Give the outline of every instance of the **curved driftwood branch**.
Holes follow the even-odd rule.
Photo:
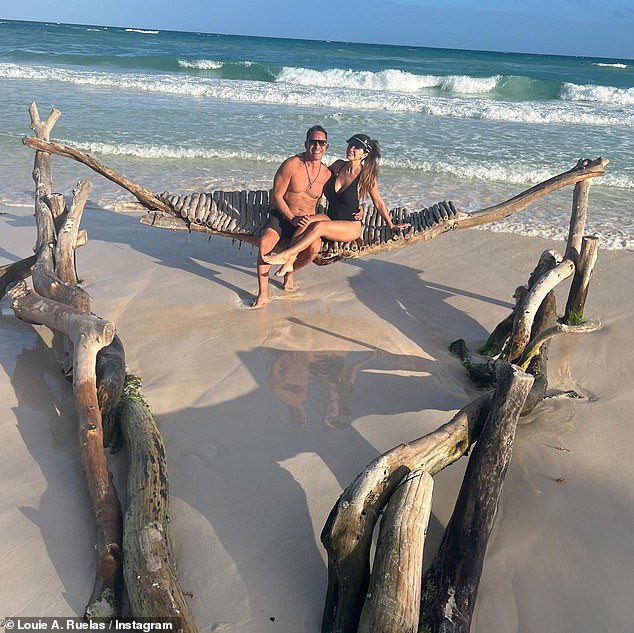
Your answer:
[[[530,290],[522,305],[521,310],[517,313],[508,353],[508,360],[512,362],[519,357],[529,342],[535,315],[547,294],[560,282],[574,273],[575,267],[572,260],[564,260],[554,268],[543,274]]]
[[[157,197],[152,193],[123,176],[114,170],[107,167],[87,154],[69,146],[57,143],[53,143],[42,139],[31,137],[23,137],[23,144],[39,151],[51,153],[66,157],[86,165],[110,180],[121,186],[129,191],[151,209],[157,209],[169,213],[173,213],[172,208]]]
[[[468,633],[476,598],[488,540],[493,524],[502,487],[511,457],[516,424],[534,379],[511,364],[505,363],[499,369],[498,383],[488,416],[469,461],[454,512],[445,531],[438,553],[426,577],[426,583],[433,585],[433,590],[426,593],[436,595],[432,604],[423,605],[422,622],[428,624],[434,633]]]
[[[321,535],[321,540],[328,554],[328,584],[322,626],[323,633],[344,633],[356,631],[368,586],[370,574],[369,557],[373,531],[381,509],[405,474],[416,469],[421,469],[433,475],[458,459],[466,452],[476,439],[488,413],[492,395],[486,394],[467,405],[456,414],[452,420],[435,431],[410,443],[400,445],[380,456],[370,463],[344,491],[331,511]]]
[[[542,347],[548,340],[559,334],[584,333],[594,332],[601,328],[601,323],[598,321],[591,321],[580,325],[568,325],[563,323],[559,323],[549,328],[544,330],[533,340],[529,343],[517,363],[520,368],[526,371],[534,357],[539,354]]]
[[[549,179],[530,188],[505,202],[474,212],[459,222],[460,228],[477,226],[501,220],[512,214],[522,210],[541,197],[571,184],[604,175],[606,167],[610,160],[600,157],[594,160],[582,160],[572,169]]]
[[[407,475],[391,496],[381,523],[375,559],[367,597],[360,618],[358,633],[417,633],[420,608],[424,543],[431,511],[433,484],[433,477],[424,471],[416,470]]]
[[[188,606],[177,582],[171,559],[168,537],[168,506],[169,500],[168,477],[164,444],[153,417],[146,404],[126,394],[120,402],[118,409],[119,421],[126,440],[129,456],[129,467],[127,483],[127,507],[124,517],[123,566],[126,585],[132,612],[135,617],[168,618],[179,618],[179,631],[186,633],[195,633],[197,629]]]
[[[98,403],[95,371],[97,352],[112,341],[115,333],[114,324],[61,303],[39,296],[28,289],[23,280],[8,292],[12,307],[17,317],[28,322],[42,324],[69,337],[73,344],[74,353],[73,364],[73,388],[75,407],[77,412],[81,463],[87,483],[97,527],[97,577],[91,598],[86,611],[86,617],[115,617],[118,613],[117,588],[120,570],[121,517],[118,499],[108,467],[103,448],[101,417]]]

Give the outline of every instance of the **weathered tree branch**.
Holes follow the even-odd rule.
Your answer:
[[[129,455],[129,467],[127,485],[127,507],[124,518],[124,575],[132,612],[135,617],[168,618],[179,618],[181,633],[193,633],[197,631],[192,615],[176,579],[171,559],[168,537],[168,516],[169,493],[165,448],[152,414],[144,403],[129,395],[123,397],[118,408],[121,427],[124,433]]]
[[[321,540],[328,554],[328,583],[322,627],[323,633],[345,633],[356,632],[369,581],[370,571],[369,559],[372,534],[381,509],[405,474],[416,469],[421,469],[433,475],[461,457],[475,441],[488,412],[492,395],[486,394],[467,405],[456,414],[452,420],[435,431],[410,443],[400,445],[378,457],[346,488],[333,508],[322,531]]]
[[[454,512],[445,531],[439,551],[426,577],[426,583],[431,583],[434,587],[426,593],[435,595],[434,603],[424,605],[421,621],[429,624],[433,633],[468,633],[470,626],[488,540],[492,528],[503,483],[511,458],[513,441],[518,418],[534,379],[511,364],[500,365],[497,387],[487,419],[469,461]]]
[[[577,261],[574,275],[565,309],[564,318],[564,322],[569,323],[573,318],[577,320],[583,316],[590,280],[598,254],[599,239],[596,237],[585,236],[582,240],[581,250],[580,255]]]
[[[574,273],[574,263],[570,260],[565,260],[541,276],[537,282],[533,285],[523,303],[521,309],[516,316],[513,332],[511,336],[508,354],[508,360],[513,363],[522,353],[529,341],[535,315],[547,294],[561,281]]]
[[[358,633],[417,633],[420,609],[423,557],[425,537],[431,512],[433,479],[427,472],[416,470],[407,475],[391,496],[381,522],[375,558],[367,597],[361,614]]]
[[[121,516],[119,504],[103,449],[101,418],[98,402],[95,371],[97,352],[111,342],[115,333],[114,324],[61,303],[42,297],[27,289],[26,282],[22,281],[8,292],[12,307],[17,317],[28,322],[42,324],[67,336],[73,342],[74,358],[73,394],[77,413],[81,463],[87,483],[97,527],[97,576],[90,602],[86,610],[86,617],[115,617],[118,613],[117,586],[120,572]]]
[[[574,326],[559,323],[542,331],[539,335],[528,344],[517,363],[519,367],[525,371],[534,357],[539,354],[543,345],[549,340],[558,334],[583,333],[587,333],[596,331],[601,328],[601,323],[597,321],[593,321]]]
[[[12,263],[0,266],[0,298],[4,297],[9,287],[15,282],[31,277],[32,269],[36,262],[36,254]],[[86,244],[87,240],[87,233],[85,229],[79,229],[75,246],[80,247]]]
[[[467,217],[459,221],[460,228],[464,228],[476,226],[502,220],[512,214],[522,210],[539,198],[571,184],[604,175],[605,167],[609,163],[608,159],[601,157],[591,161],[587,160],[580,161],[573,169],[553,177],[548,180],[536,185],[505,202],[472,213]]]
[[[75,263],[75,251],[80,222],[88,196],[92,188],[92,184],[88,181],[79,181],[76,188],[73,192],[73,201],[62,226],[57,235],[55,256],[56,268],[55,272],[62,281],[75,286],[77,282]]]
[[[23,144],[34,149],[63,156],[84,164],[100,174],[131,192],[138,199],[150,209],[156,209],[173,214],[172,208],[149,191],[138,185],[124,176],[102,164],[87,154],[76,149],[62,144],[50,142],[42,139],[30,137],[23,137]]]

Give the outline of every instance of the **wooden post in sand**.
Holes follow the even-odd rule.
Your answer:
[[[582,238],[581,252],[577,264],[565,310],[564,317],[564,323],[579,324],[582,320],[591,276],[598,253],[599,239],[596,237],[586,236]]]
[[[422,605],[421,622],[428,625],[433,633],[469,633],[470,626],[489,536],[492,528],[502,487],[511,457],[516,425],[533,381],[532,377],[511,364],[503,364],[499,370],[498,384],[489,414],[470,458],[453,514],[445,531],[439,550],[425,579],[428,595],[433,594],[434,598],[431,602]]]

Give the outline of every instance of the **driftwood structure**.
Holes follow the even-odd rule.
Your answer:
[[[497,326],[482,349],[488,360],[478,365],[474,364],[463,340],[451,344],[478,383],[496,387],[467,405],[448,423],[429,435],[391,450],[373,461],[344,491],[331,511],[320,538],[328,553],[328,586],[321,633],[401,632],[469,633],[486,549],[509,460],[518,418],[531,410],[543,399],[547,388],[547,352],[549,340],[557,334],[595,331],[600,324],[582,320],[588,283],[596,256],[596,238],[584,237],[586,212],[579,212],[578,199],[587,198],[587,184],[582,180],[575,184],[570,234],[564,256],[548,251],[542,255],[527,284],[515,290],[516,305],[512,313]],[[398,550],[392,545],[387,553],[381,551],[384,532],[399,530],[409,532],[410,524],[406,516],[396,526],[391,518],[404,504],[395,490],[414,473],[434,474],[468,452],[475,443],[456,504],[437,553],[424,577],[416,554],[423,546],[406,538],[399,541]],[[580,281],[571,285],[567,306],[574,306],[575,324],[557,320],[554,286],[574,274]],[[530,198],[552,190],[558,177],[514,199],[520,205]],[[382,513],[377,555],[371,572],[370,549],[373,532]],[[421,597],[417,618],[405,620],[406,609],[420,586]],[[410,518],[416,517],[428,503],[426,488],[417,501],[410,500]],[[398,577],[385,572],[384,557],[394,561],[389,569],[399,569]],[[375,602],[383,606],[380,620],[374,615]],[[494,215],[510,203],[488,209]],[[576,168],[578,174],[588,163],[582,160]]]
[[[122,210],[143,211],[141,222],[158,228],[202,232],[230,237],[241,242],[255,244],[268,217],[270,192],[265,190],[200,192],[184,195],[173,195],[168,192],[154,194],[76,148],[32,137],[25,137],[22,142],[31,148],[70,158],[84,164],[127,190],[137,198],[139,204],[121,205]],[[322,249],[315,263],[324,265],[345,258],[369,255],[431,239],[448,231],[482,225],[501,220],[523,209],[542,196],[569,185],[579,183],[603,174],[608,161],[602,158],[581,161],[572,169],[535,186],[505,202],[468,214],[460,210],[454,202],[446,200],[413,212],[400,206],[389,210],[394,224],[408,223],[412,226],[406,231],[392,233],[379,213],[371,206],[367,208],[362,223],[362,234],[358,241],[345,243],[323,240]],[[288,245],[283,242],[278,247],[283,248]]]
[[[528,281],[515,290],[516,307],[492,332],[482,351],[484,362],[475,364],[463,340],[451,345],[470,372],[489,388],[433,433],[393,448],[371,462],[342,493],[330,513],[320,537],[328,555],[328,582],[322,625],[322,633],[469,632],[487,545],[512,450],[517,419],[540,403],[547,389],[547,354],[549,341],[557,334],[593,331],[600,324],[584,321],[583,313],[598,240],[584,235],[590,179],[603,175],[607,159],[582,160],[573,168],[496,205],[468,215],[448,201],[414,212],[399,208],[391,210],[394,223],[410,222],[410,230],[392,236],[374,209],[367,209],[362,238],[354,244],[324,243],[319,264],[369,254],[428,240],[450,230],[476,226],[506,218],[547,194],[571,184],[574,188],[569,236],[564,255],[548,251],[541,256]],[[49,133],[59,114],[55,109],[43,124],[33,104],[30,115],[37,138],[25,137],[24,144],[36,150],[36,217],[39,231],[35,257],[0,270],[13,281],[26,278],[32,265],[34,293],[22,282],[10,291],[16,315],[31,322],[44,323],[68,336],[81,436],[84,469],[90,488],[96,477],[103,485],[103,496],[91,495],[101,533],[98,551],[100,565],[91,606],[116,584],[123,547],[125,577],[135,613],[172,618],[174,611],[162,611],[167,602],[174,604],[184,630],[196,630],[171,570],[166,535],[167,482],[164,449],[147,408],[124,397],[116,410],[134,460],[142,465],[128,481],[129,504],[121,537],[118,503],[97,445],[101,446],[102,421],[95,403],[99,389],[97,350],[111,351],[113,365],[122,357],[122,346],[115,344],[113,324],[90,315],[90,298],[75,285],[74,271],[55,273],[54,262],[72,262],[66,250],[79,245],[78,220],[89,189],[87,185],[77,186],[72,225],[56,229],[66,212],[51,190],[50,153],[65,156],[85,164],[130,191],[141,203],[144,223],[161,228],[203,231],[255,244],[267,216],[269,191],[196,193],[189,195],[153,194],[76,149],[49,141]],[[423,575],[423,548],[431,507],[433,475],[470,452],[469,462],[455,508],[435,557]],[[574,275],[563,319],[557,319],[554,287]],[[98,402],[113,411],[113,386]],[[370,559],[373,533],[380,522],[375,562]],[[106,370],[107,384],[119,385],[112,371]],[[102,519],[102,504],[110,508]],[[59,252],[50,245],[60,243]]]
[[[34,256],[3,268],[0,272],[3,294],[6,289],[16,316],[24,321],[48,326],[54,332],[53,347],[63,372],[72,379],[82,468],[87,484],[97,530],[97,567],[94,587],[84,613],[87,619],[113,619],[122,615],[171,619],[175,630],[193,633],[196,628],[173,570],[167,538],[168,510],[168,482],[163,443],[149,410],[128,391],[124,393],[125,353],[114,324],[91,314],[91,297],[77,285],[74,250],[86,242],[86,234],[79,226],[91,184],[80,180],[74,192],[71,207],[67,209],[62,195],[53,193],[51,159],[48,152],[36,151],[34,168],[37,239]],[[123,518],[118,497],[109,470],[104,446],[111,443],[119,425],[128,444],[129,460],[127,496],[128,504]],[[41,120],[36,105],[30,107],[31,126],[38,138],[45,141],[59,116],[59,111],[53,110],[45,122]],[[121,612],[122,579],[124,575],[131,614]],[[32,289],[23,280],[32,275]]]

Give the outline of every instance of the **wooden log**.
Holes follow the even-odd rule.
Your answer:
[[[189,222],[190,220],[190,212],[192,200],[194,194],[188,194],[183,197],[182,205],[180,205],[180,213],[181,217],[185,219]]]
[[[226,219],[226,213],[225,192],[221,190],[214,192],[217,196],[217,213],[212,226],[214,230],[220,231],[223,224]]]
[[[185,195],[179,195],[177,199],[177,203],[174,207],[174,210],[177,216],[182,218],[186,216],[186,211],[184,215],[182,210],[186,208],[186,204],[187,196]]]
[[[445,531],[439,550],[426,577],[426,585],[433,584],[435,599],[432,603],[423,605],[421,622],[428,625],[434,633],[468,633],[475,603],[488,540],[493,524],[504,479],[510,462],[515,431],[520,413],[534,378],[505,362],[500,368],[498,384],[486,422],[470,458],[454,512]]]
[[[46,152],[37,157],[34,164],[33,179],[38,185],[36,192],[36,197],[49,196],[52,194],[52,182],[51,159],[50,153]],[[45,142],[49,140],[51,131],[61,114],[60,110],[53,108],[45,121],[41,121],[37,105],[33,101],[29,108],[29,112],[31,120],[30,127],[35,133],[38,138]]]
[[[55,271],[58,277],[64,282],[76,286],[77,280],[75,261],[75,250],[81,217],[92,185],[89,181],[79,181],[76,188],[73,192],[73,200],[63,225],[58,233],[55,252]]]
[[[523,408],[521,414],[525,415],[534,409],[543,399],[546,394],[548,383],[547,369],[548,363],[548,343],[546,343],[532,357],[526,365],[517,363],[526,372],[533,376],[534,381]],[[556,299],[554,291],[550,291],[546,296],[537,312],[531,332],[531,342],[544,331],[555,325],[557,321]]]
[[[505,202],[477,211],[462,219],[458,223],[461,228],[471,227],[501,220],[516,212],[520,211],[536,200],[565,186],[603,175],[607,164],[609,163],[608,159],[600,157],[594,160],[579,161],[573,169],[553,177],[528,189]]]
[[[23,137],[23,144],[37,150],[66,157],[86,165],[98,173],[126,189],[150,209],[157,209],[169,213],[173,212],[171,207],[152,193],[122,175],[102,164],[89,155],[74,148],[62,144],[49,142],[42,139],[30,137]]]
[[[254,209],[255,199],[255,191],[248,191],[247,194],[246,210],[245,223],[243,230],[246,231],[248,226],[257,226],[258,223],[256,214]]]
[[[358,633],[417,633],[420,608],[424,542],[431,511],[433,483],[432,475],[417,469],[407,475],[391,496],[381,523],[375,559],[367,597],[360,618]]]
[[[581,249],[582,238],[584,234],[587,216],[590,181],[583,181],[576,184],[573,191],[573,201],[568,239],[565,254],[565,258],[570,259],[576,264],[578,260]]]
[[[4,297],[9,287],[13,284],[21,280],[28,278],[31,274],[32,268],[36,261],[36,256],[34,255],[13,263],[4,265],[0,267],[0,298]]]
[[[74,357],[73,395],[78,419],[80,458],[96,522],[97,571],[95,585],[85,613],[86,617],[116,617],[119,607],[117,596],[121,564],[121,514],[118,499],[108,467],[103,448],[102,424],[97,394],[95,369],[97,352],[112,342],[115,332],[114,324],[66,305],[39,296],[28,289],[23,280],[8,292],[16,317],[31,323],[40,323],[69,337],[73,343]]]
[[[137,201],[116,201],[114,207],[115,213],[125,213],[129,212],[134,213],[143,212],[143,213],[147,212],[147,208],[148,207]]]
[[[218,214],[218,192],[214,191],[211,195],[210,210],[206,223],[207,227],[212,228],[215,224],[217,220]]]
[[[140,223],[159,228],[174,230],[186,230],[199,231],[204,230],[195,226],[188,225],[187,221],[175,215],[165,215],[161,213],[154,212],[150,212],[140,217]]]
[[[149,617],[154,619],[179,618],[179,630],[183,633],[193,633],[197,631],[192,615],[177,581],[171,558],[168,537],[169,511],[169,491],[165,447],[153,417],[145,403],[129,396],[124,396],[119,407],[120,423],[125,437],[129,455],[129,466],[127,484],[127,506],[124,518],[124,575],[132,613],[135,618]]]
[[[195,220],[197,224],[206,224],[206,219],[208,215],[209,211],[209,199],[207,193],[201,193],[195,214]]]
[[[599,239],[597,237],[585,236],[582,240],[581,251],[578,260],[565,309],[564,318],[564,322],[569,323],[573,322],[576,324],[582,319],[590,281],[593,270],[598,254]]]
[[[530,335],[535,315],[537,310],[546,296],[559,282],[573,274],[575,266],[571,260],[564,260],[554,268],[543,275],[539,279],[530,290],[522,306],[516,317],[509,347],[508,360],[512,362],[520,356],[530,339]]]
[[[459,459],[476,440],[488,412],[492,396],[485,394],[462,408],[452,420],[435,431],[410,443],[399,445],[372,461],[344,491],[331,511],[321,534],[321,540],[328,554],[328,583],[322,625],[322,633],[352,633],[356,632],[369,581],[370,571],[369,557],[373,531],[381,509],[406,472],[421,469],[432,475]]]
[[[123,392],[126,372],[124,346],[118,335],[115,335],[112,342],[97,353],[95,373],[96,371],[97,397],[102,418],[104,447],[109,446],[114,449],[118,448],[118,425],[115,410]]]
[[[186,214],[187,219],[191,222],[194,222],[195,220],[196,211],[201,194],[200,192],[194,192],[191,196]]]
[[[55,273],[54,251],[55,245],[55,230],[51,210],[40,198],[36,204],[36,220],[38,231],[38,237],[36,247],[37,260],[32,270],[33,285],[36,292],[45,297],[65,303],[85,312],[90,312],[91,297],[84,290],[73,284],[63,282]]]

